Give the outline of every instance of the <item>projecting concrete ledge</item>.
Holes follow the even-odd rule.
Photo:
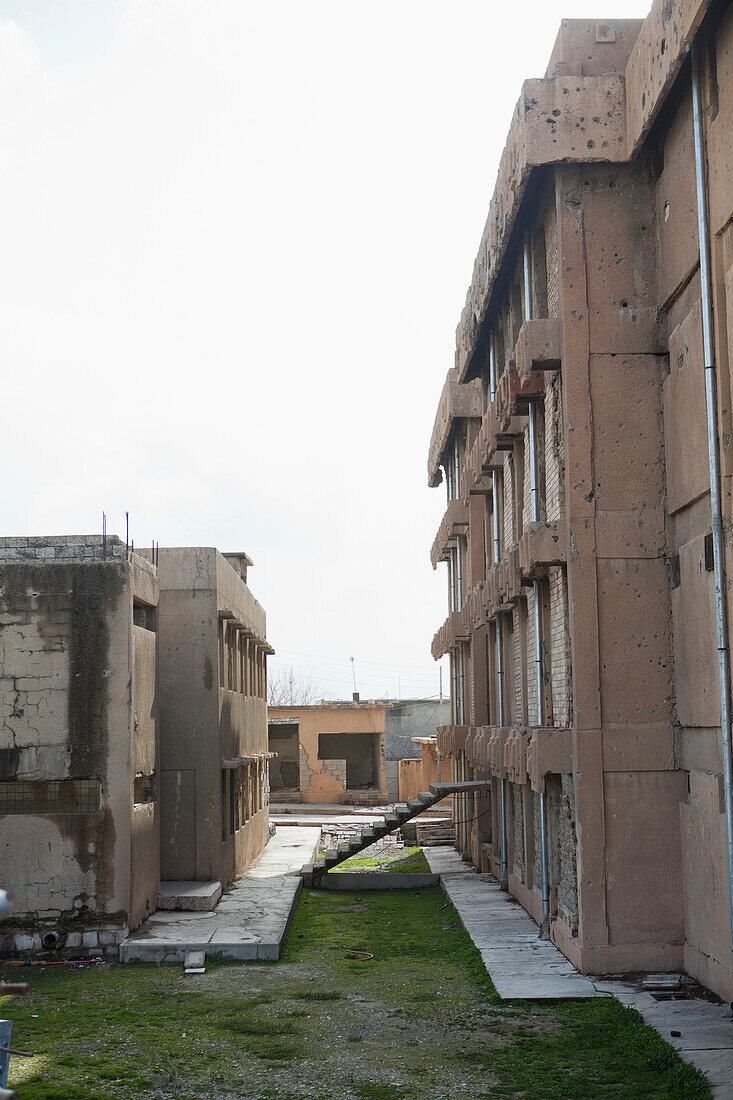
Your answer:
[[[590,998],[598,995],[592,982],[578,972],[552,942],[540,939],[538,927],[524,909],[500,888],[493,875],[477,874],[452,847],[425,848],[425,855],[432,870],[438,873],[443,890],[458,912],[461,922],[478,949],[498,994],[503,999],[545,1000]]]

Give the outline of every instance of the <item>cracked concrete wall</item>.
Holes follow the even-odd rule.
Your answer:
[[[145,912],[145,901],[134,888],[135,875],[154,904],[158,879],[157,846],[136,845],[132,824],[133,772],[133,715],[136,704],[133,672],[132,595],[141,589],[149,603],[157,603],[157,583],[150,565],[138,559],[127,560],[124,543],[108,538],[104,562],[101,536],[69,538],[4,539],[0,545],[0,687],[3,723],[0,739],[0,780],[12,783],[47,783],[56,780],[97,780],[101,797],[98,811],[7,814],[0,817],[0,876],[14,900],[11,921],[58,920],[63,927],[106,918],[135,925]]]
[[[334,774],[333,759],[319,759],[319,735],[357,735],[361,733],[376,735],[377,749],[373,749],[373,739],[368,742],[368,754],[371,767],[377,778],[376,788],[379,801],[386,801],[385,714],[389,706],[378,702],[317,704],[310,706],[278,706],[269,708],[269,719],[297,721],[299,730],[299,762],[301,803],[339,804],[350,799],[356,801],[358,791],[346,797],[346,774],[342,779]]]

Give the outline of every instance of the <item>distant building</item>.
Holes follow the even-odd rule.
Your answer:
[[[401,791],[407,780],[400,781],[400,761],[419,760],[421,756],[421,746],[416,739],[436,737],[438,728],[450,723],[451,706],[450,698],[440,699],[409,699],[393,701],[386,715],[386,764],[387,786],[390,802],[405,801]],[[415,772],[403,768],[405,774]]]
[[[275,755],[270,766],[270,802],[290,802],[377,805],[386,803],[388,797],[386,787],[385,716],[391,704],[372,702],[335,702],[301,706],[277,706],[268,708],[269,750]]]
[[[417,737],[435,737],[438,727],[449,724],[451,709],[450,697],[441,699],[407,699],[391,701],[386,717],[385,737],[387,762],[420,756],[420,747],[413,739]]]

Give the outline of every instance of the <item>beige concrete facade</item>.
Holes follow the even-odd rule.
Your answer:
[[[432,563],[448,562],[449,615],[432,642],[434,657],[451,654],[453,717],[439,735],[440,754],[450,757],[454,777],[490,780],[485,796],[457,799],[457,846],[499,876],[505,834],[508,888],[537,920],[541,918],[540,794],[545,797],[552,939],[582,971],[684,968],[730,1001],[733,986],[711,545],[711,519],[689,48],[693,42],[701,57],[703,116],[709,198],[724,522],[731,523],[731,381],[729,341],[733,302],[733,6],[690,0],[657,0],[646,21],[563,21],[545,76],[525,82],[510,130],[457,337],[456,359],[441,396],[429,453],[429,481],[447,483],[449,502],[432,550]],[[502,783],[506,794],[506,830],[500,815]]]
[[[271,706],[268,713],[270,750],[278,755],[271,768],[271,800],[323,804],[353,804],[378,805],[387,802],[386,780],[385,715],[389,705],[372,702],[337,702],[303,706]]]
[[[112,948],[156,907],[159,884],[159,817],[156,791],[158,756],[156,681],[158,581],[152,566],[115,538],[75,537],[0,539],[0,681],[4,723],[0,737],[0,880],[12,898],[12,916],[0,926],[0,949],[28,951],[42,947]]]
[[[399,761],[399,802],[406,802],[417,797],[420,793],[429,791],[430,784],[449,779],[452,775],[451,760],[444,761],[445,776],[443,772],[443,764],[439,765],[438,746],[437,737],[416,737],[412,739],[419,748],[420,754],[419,758],[407,758]],[[452,799],[448,798],[434,805],[442,806],[450,806]]]
[[[165,880],[220,880],[224,886],[244,872],[269,838],[266,656],[273,651],[266,641],[266,615],[245,584],[249,559],[244,555],[221,555],[214,547],[159,548],[157,559],[160,593],[159,703],[161,755],[161,875]]]

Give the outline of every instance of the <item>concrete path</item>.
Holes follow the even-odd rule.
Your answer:
[[[733,1097],[733,1020],[728,1005],[714,1004],[701,999],[657,1000],[650,994],[620,981],[597,979],[593,982],[598,992],[614,996],[623,1004],[640,1012],[646,1023],[657,1030],[660,1035],[677,1050],[681,1057],[705,1074],[711,1087],[712,1095],[720,1099]]]
[[[493,876],[477,874],[452,847],[424,848],[431,870],[439,874],[443,890],[458,911],[461,921],[479,950],[497,991],[502,998],[533,999],[614,996],[624,1005],[638,1010],[646,1022],[679,1052],[680,1056],[704,1073],[717,1100],[733,1100],[733,1020],[728,1006],[699,999],[658,1000],[651,994],[621,981],[588,978],[580,974],[551,942],[538,940],[538,926],[510,895],[501,891]]]
[[[439,873],[443,890],[458,912],[461,922],[479,950],[496,990],[502,999],[526,999],[530,1000],[591,998],[598,995],[592,982],[578,972],[559,950],[549,941],[539,939],[537,925],[518,903],[501,890],[493,876],[478,874],[450,846],[423,849],[432,871]]]
[[[279,830],[243,876],[228,888],[212,912],[183,912],[158,910],[120,945],[120,960],[124,962],[163,962],[182,961],[188,950],[205,951],[208,957],[232,960],[277,959],[302,888],[299,873],[303,865],[312,862],[317,852],[321,831],[319,827],[290,828]]]

